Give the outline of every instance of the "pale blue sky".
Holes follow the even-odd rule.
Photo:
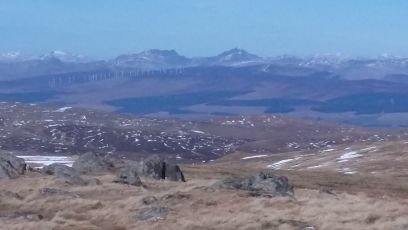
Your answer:
[[[356,56],[373,56],[383,53],[408,56],[408,1],[404,0],[0,0],[0,52],[16,50],[35,55],[58,49],[103,58],[112,57],[118,54],[138,52],[149,48],[174,49],[188,56],[200,56],[213,55],[230,48],[239,47],[260,55],[269,56],[284,54],[303,55],[310,55],[318,53],[340,53]]]

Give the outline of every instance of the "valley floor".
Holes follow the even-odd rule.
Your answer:
[[[290,229],[299,230],[326,229],[330,230],[351,229],[388,229],[403,230],[408,229],[408,181],[400,181],[377,177],[366,177],[362,175],[345,175],[340,173],[306,172],[298,171],[276,170],[275,173],[288,176],[295,186],[295,196],[274,198],[252,197],[243,192],[237,191],[213,189],[212,185],[218,180],[231,176],[242,176],[251,174],[257,171],[257,164],[248,164],[243,167],[239,163],[227,160],[222,160],[204,165],[186,165],[182,167],[188,180],[184,183],[162,181],[144,180],[145,188],[112,183],[114,176],[110,174],[87,176],[91,178],[96,177],[102,181],[102,185],[88,186],[77,186],[62,184],[51,176],[45,176],[35,172],[30,172],[15,180],[4,181],[0,182],[0,229],[14,230],[33,229],[95,230],[100,229],[113,230],[136,229],[189,229],[193,230],[228,229]],[[150,210],[158,211],[159,215],[149,220],[140,214]],[[59,189],[57,193],[45,193],[43,188],[54,188]]]

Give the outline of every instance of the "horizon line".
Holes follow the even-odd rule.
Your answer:
[[[396,59],[401,59],[408,58],[408,55],[395,55],[387,52],[383,52],[379,54],[375,55],[355,55],[347,54],[343,52],[318,52],[311,54],[296,55],[296,54],[285,53],[272,55],[259,55],[248,50],[244,48],[238,47],[233,47],[235,48],[225,49],[215,54],[207,56],[193,55],[184,55],[175,49],[171,49],[149,48],[138,51],[132,51],[124,53],[119,53],[115,55],[109,55],[109,57],[96,57],[92,55],[88,55],[83,53],[79,53],[68,51],[64,49],[53,49],[47,52],[40,54],[28,54],[25,52],[13,49],[2,51],[0,51],[0,57],[6,57],[7,54],[18,56],[26,60],[32,60],[39,59],[50,54],[59,52],[64,54],[77,56],[92,61],[96,61],[111,60],[119,57],[125,55],[133,55],[140,54],[144,52],[153,51],[174,51],[179,55],[190,59],[199,58],[205,58],[218,56],[223,53],[235,50],[241,50],[264,59],[270,58],[287,57],[291,57],[305,59],[310,58],[327,57],[331,56],[346,60],[357,59],[379,59],[383,58]]]

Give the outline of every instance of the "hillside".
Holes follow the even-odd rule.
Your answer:
[[[319,119],[363,126],[387,127],[392,126],[404,127],[408,125],[406,114],[408,110],[406,103],[408,94],[406,77],[408,73],[407,59],[394,57],[361,59],[326,56],[298,57],[283,56],[273,57],[260,57],[241,49],[232,49],[210,57],[186,57],[173,50],[162,50],[154,49],[132,54],[125,54],[109,60],[91,61],[80,55],[70,54],[69,52],[55,51],[37,58],[17,58],[11,55],[10,60],[0,60],[0,101],[34,103],[38,103],[99,109],[156,117],[198,119],[227,115],[231,116],[281,114],[304,118]]]
[[[221,179],[232,176],[248,176],[261,169],[237,160],[225,159],[205,165],[181,165],[187,178],[186,183],[142,179],[146,187],[138,187],[112,183],[114,176],[110,174],[94,174],[83,177],[100,179],[102,184],[94,186],[83,186],[64,184],[52,177],[33,172],[29,172],[15,180],[3,181],[0,185],[1,208],[0,217],[3,227],[10,230],[19,229],[98,229],[132,229],[136,228],[149,229],[287,229],[293,230],[304,229],[320,229],[324,230],[347,229],[405,229],[408,225],[407,219],[408,185],[405,180],[389,177],[385,174],[367,176],[359,174],[347,175],[341,173],[322,170],[318,172],[274,170],[273,174],[286,175],[295,187],[295,195],[291,197],[258,197],[250,196],[242,191],[214,189],[214,184]]]
[[[407,158],[405,153],[408,141],[407,131],[403,130],[366,129],[343,125],[277,116],[252,116],[226,117],[203,121],[190,121],[146,118],[70,107],[53,107],[16,103],[0,103],[0,155],[9,151],[25,159],[29,170],[15,178],[2,178],[0,185],[0,220],[6,229],[113,229],[120,230],[137,228],[148,229],[308,229],[406,229],[408,210]],[[141,185],[136,186],[117,183],[117,176],[125,166],[139,167],[131,159],[145,159],[157,153],[178,164],[187,182],[176,182],[165,180],[156,180],[141,174]],[[225,189],[216,185],[231,178],[246,178],[261,171],[276,176],[286,176],[295,194],[266,196],[237,189]],[[73,162],[83,158],[85,152],[96,152],[109,157],[109,162],[119,162],[119,168],[83,173],[79,179]],[[74,168],[62,172],[62,176],[48,174],[40,168],[54,163],[62,163]],[[94,167],[100,164],[99,160],[90,158],[88,163]]]
[[[303,120],[272,115],[268,116],[250,116],[228,117],[202,121],[188,121],[173,119],[165,119],[149,118],[127,115],[122,115],[94,110],[68,107],[46,107],[33,104],[9,103],[0,103],[0,143],[1,149],[14,151],[20,155],[72,156],[91,151],[106,153],[112,153],[133,158],[137,158],[156,153],[168,156],[177,161],[205,161],[213,160],[237,151],[244,151],[248,153],[276,153],[289,152],[297,150],[324,150],[332,145],[395,140],[402,138],[405,134],[391,131],[366,129],[309,120]]]

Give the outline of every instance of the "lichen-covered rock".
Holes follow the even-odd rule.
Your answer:
[[[178,165],[177,165],[166,163],[165,166],[165,175],[164,175],[166,180],[175,181],[181,181],[185,182],[186,181],[183,173]]]
[[[155,179],[164,179],[165,177],[165,166],[166,164],[163,158],[158,155],[152,155],[146,159],[141,162],[140,161],[141,166],[138,170],[140,175],[151,177]]]
[[[53,175],[60,179],[63,179],[66,183],[70,184],[81,185],[87,185],[86,181],[81,178],[79,173],[74,169],[70,167],[63,164],[55,163],[50,165],[46,166],[42,169],[42,172],[48,175]]]
[[[171,210],[170,208],[164,207],[147,207],[142,209],[135,215],[135,219],[143,221],[148,220],[157,220],[164,219]]]
[[[137,168],[131,166],[127,166],[118,172],[116,178],[113,182],[118,183],[126,184],[136,186],[143,186],[143,185],[138,175]]]
[[[54,188],[50,188],[46,187],[39,190],[40,195],[47,197],[52,196],[59,196],[73,198],[79,198],[80,196],[76,193],[59,189]]]
[[[133,175],[137,175],[137,178],[142,177],[151,178],[159,180],[181,181],[185,182],[185,178],[183,173],[179,166],[174,164],[168,163],[161,157],[158,155],[153,155],[142,161],[128,161],[126,166],[121,170],[119,172],[116,180],[118,183],[133,184],[133,182],[129,181],[136,177]],[[138,184],[138,179],[134,179],[136,184]]]
[[[145,205],[150,205],[158,203],[159,200],[154,196],[146,196],[148,197],[144,197],[142,200],[142,203]]]
[[[104,158],[106,157],[99,154],[91,152],[89,152],[82,155],[74,162],[72,167],[79,172],[84,174],[88,173],[101,172],[107,171],[113,169],[114,167],[113,163],[111,162],[111,158]]]
[[[228,178],[215,184],[214,187],[220,189],[234,189],[248,191],[250,195],[257,196],[266,196],[268,197],[293,195],[294,192],[293,187],[289,182],[288,178],[283,176],[277,176],[261,172],[248,178]]]
[[[21,212],[3,213],[0,214],[0,222],[4,220],[9,220],[20,221],[28,221],[30,222],[35,221],[39,221],[43,219],[43,216],[40,214],[30,212],[26,212],[25,211]]]
[[[15,155],[10,153],[4,152],[0,152],[0,179],[12,179],[16,178],[20,175],[24,174],[24,173],[26,169],[26,164],[24,160],[24,159],[16,157]]]
[[[140,162],[138,162],[131,164],[137,169],[139,176],[150,177],[156,179],[160,179],[174,181],[181,181],[185,182],[185,178],[183,173],[179,166],[177,165],[166,162],[163,158],[157,155],[152,155],[152,156]]]

